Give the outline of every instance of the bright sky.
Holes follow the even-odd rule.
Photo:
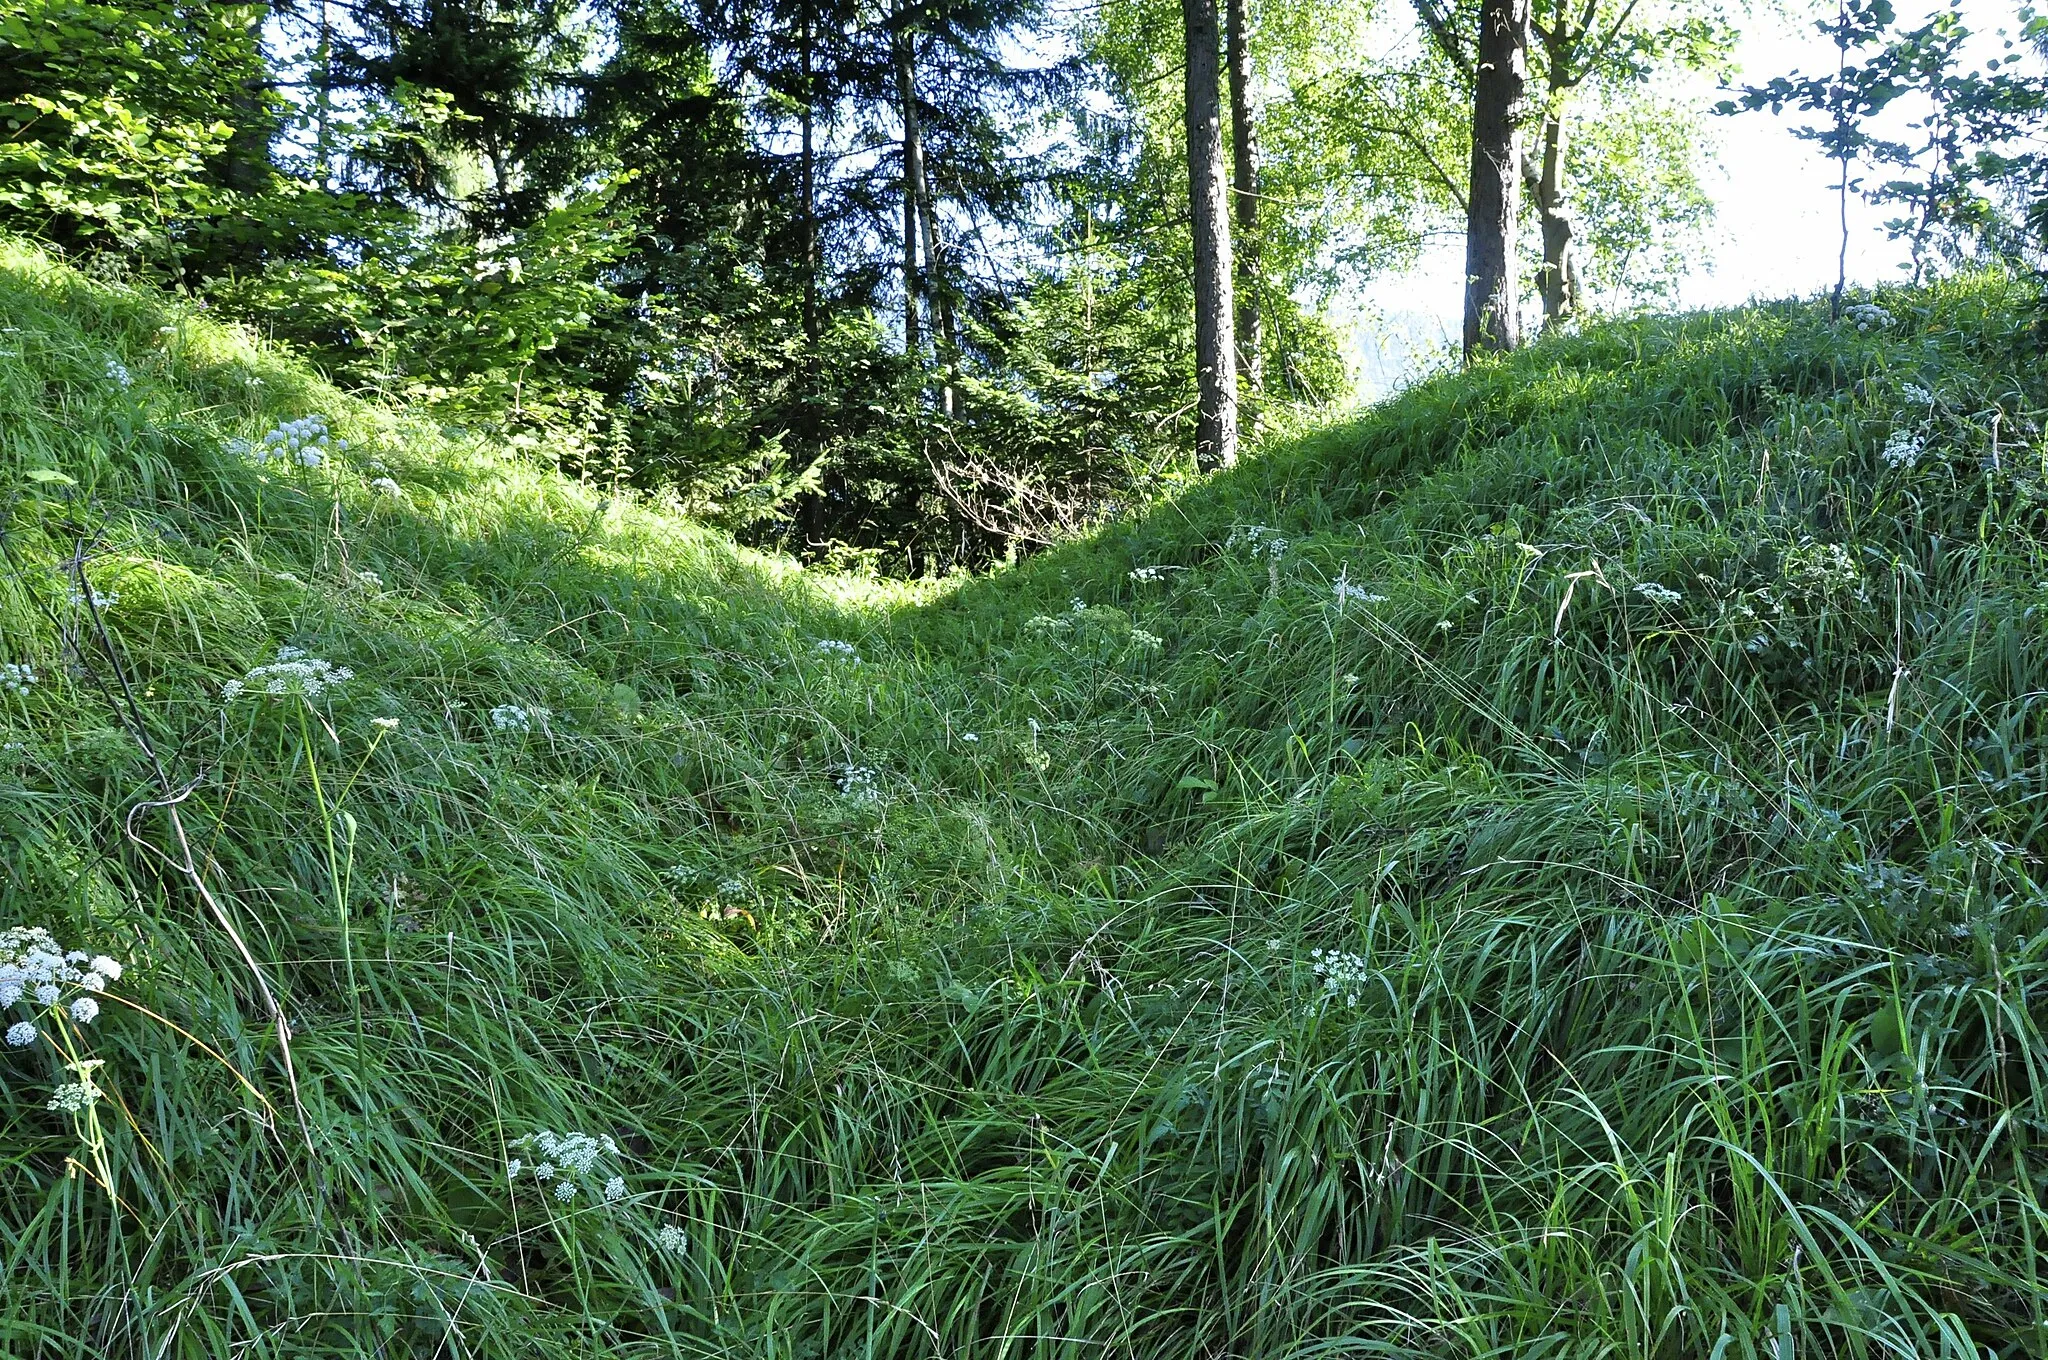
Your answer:
[[[1754,298],[1812,294],[1833,285],[1840,239],[1835,168],[1812,143],[1792,136],[1798,115],[1772,116],[1768,111],[1711,119],[1707,132],[1718,143],[1720,168],[1708,181],[1716,187],[1717,221],[1710,230],[1702,265],[1680,283],[1677,306],[1720,307]],[[1462,243],[1448,245],[1411,274],[1373,282],[1338,312],[1379,313],[1381,322],[1356,324],[1355,347],[1361,399],[1383,394],[1454,343],[1460,327]],[[1812,18],[1758,14],[1748,21],[1737,56],[1741,69],[1734,82],[1761,82],[1797,70],[1813,74],[1833,69],[1837,56],[1832,41],[1812,28]],[[1898,279],[1904,246],[1888,240],[1881,224],[1898,209],[1873,207],[1851,194],[1848,269],[1852,284]],[[2014,27],[2011,11],[1992,0],[1964,0],[1965,23],[1987,41],[2000,26]],[[1932,6],[1900,0],[1901,28],[1913,26]],[[1700,92],[1719,98],[1710,81],[1701,81]],[[1802,12],[1810,0],[1787,7]]]

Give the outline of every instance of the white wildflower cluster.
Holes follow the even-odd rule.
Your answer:
[[[1127,574],[1129,580],[1138,583],[1156,583],[1164,579],[1168,568],[1152,565],[1141,565],[1130,570]]]
[[[1901,387],[1901,394],[1910,402],[1920,405],[1933,405],[1935,400],[1934,394],[1928,388],[1912,383],[1904,383]]]
[[[1368,960],[1362,955],[1343,951],[1316,949],[1311,954],[1314,974],[1321,980],[1325,997],[1333,999],[1341,998],[1347,1007],[1359,1004],[1361,987],[1371,979],[1372,973]]]
[[[494,729],[501,732],[530,732],[536,723],[544,723],[552,711],[540,705],[501,704],[492,708],[488,713]]]
[[[250,669],[241,679],[228,681],[222,688],[222,700],[230,702],[251,693],[263,696],[318,698],[326,691],[353,679],[354,672],[346,667],[337,667],[322,659],[311,657],[302,647],[286,646],[280,649],[273,662]]]
[[[107,378],[118,387],[126,389],[133,385],[133,377],[131,371],[117,357],[109,356],[105,362],[104,370]]]
[[[1132,627],[1129,637],[1130,644],[1137,649],[1147,651],[1160,651],[1163,647],[1163,638],[1145,629]]]
[[[837,639],[820,639],[816,644],[816,651],[827,656],[838,657],[857,662],[860,660],[859,653],[853,644]]]
[[[657,1232],[655,1241],[658,1249],[666,1253],[679,1255],[685,1253],[688,1247],[688,1236],[681,1228],[672,1225],[665,1225]]]
[[[1637,593],[1654,604],[1669,606],[1678,604],[1683,597],[1681,592],[1657,582],[1644,581],[1637,584],[1634,588]]]
[[[1369,604],[1384,603],[1389,598],[1385,595],[1371,591],[1350,581],[1347,567],[1333,584],[1333,593],[1336,606],[1340,612],[1347,603]]]
[[[534,1159],[530,1164],[525,1157],[514,1157],[507,1164],[507,1180],[515,1184],[527,1175],[555,1200],[565,1204],[575,1201],[579,1195],[608,1204],[623,1200],[628,1192],[624,1177],[615,1173],[607,1174],[599,1164],[602,1158],[619,1158],[619,1149],[610,1135],[592,1136],[578,1132],[558,1133],[544,1129],[516,1140],[511,1145]]]
[[[64,951],[46,929],[39,927],[12,927],[0,932],[0,1009],[26,1002],[43,1012],[65,1011],[76,1024],[91,1024],[98,1016],[101,1004],[95,997],[123,975],[123,964],[107,955],[90,955],[84,950]],[[32,1020],[19,1020],[5,1031],[6,1044],[19,1049],[36,1043],[39,1032]]]
[[[362,569],[353,573],[359,583],[374,588],[381,588],[384,584],[380,574],[372,570]]]
[[[1899,469],[1910,468],[1916,464],[1925,448],[1925,443],[1921,436],[1913,430],[1903,428],[1892,431],[1881,453],[1881,458],[1887,466]]]
[[[1226,553],[1242,551],[1253,560],[1276,561],[1287,553],[1291,546],[1288,540],[1274,529],[1258,525],[1244,525],[1233,528],[1224,545]]]
[[[369,484],[370,490],[379,495],[391,498],[402,498],[404,494],[403,490],[398,482],[389,476],[381,476],[372,480]]]
[[[1854,327],[1860,334],[1890,326],[1895,319],[1892,314],[1874,303],[1850,304],[1843,309],[1843,320]]]
[[[88,1077],[79,1081],[58,1085],[46,1105],[47,1110],[77,1115],[84,1114],[95,1104],[103,1093]]]
[[[0,690],[21,698],[38,682],[38,676],[28,663],[0,663]]]
[[[114,607],[120,599],[119,593],[112,591],[102,592],[95,588],[91,590],[89,596],[86,591],[74,586],[69,591],[66,598],[69,605],[74,608],[84,608],[90,602],[93,609],[104,612]]]
[[[346,439],[332,437],[325,417],[313,414],[296,419],[283,421],[265,433],[259,443],[237,440],[230,447],[260,465],[277,460],[308,468],[321,467],[328,455],[346,450],[349,444]]]
[[[848,765],[842,769],[835,779],[842,796],[849,802],[859,806],[870,806],[881,800],[880,780],[877,771],[870,767],[859,765]]]

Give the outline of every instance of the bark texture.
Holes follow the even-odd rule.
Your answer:
[[[1482,351],[1507,351],[1519,344],[1518,279],[1515,266],[1514,233],[1522,178],[1517,136],[1526,98],[1526,46],[1529,23],[1529,0],[1482,0],[1474,76],[1473,139],[1468,200],[1467,246],[1463,349],[1467,359]]]
[[[801,250],[803,261],[803,324],[807,344],[806,365],[814,364],[821,336],[817,282],[815,164],[815,95],[813,71],[814,47],[812,12],[807,3],[802,12],[799,43],[803,86],[800,116],[801,134],[800,167],[801,225]]]
[[[1236,354],[1239,372],[1251,399],[1241,416],[1247,431],[1255,424],[1258,406],[1257,395],[1263,390],[1263,333],[1260,297],[1259,182],[1256,119],[1250,95],[1249,0],[1226,0],[1226,54],[1232,121],[1235,278]]]
[[[914,61],[911,34],[897,33],[892,42],[902,135],[902,271],[904,294],[904,344],[906,356],[914,358],[921,352],[920,314],[924,291],[918,265],[919,187],[923,177],[922,146],[915,95]]]
[[[1540,215],[1543,259],[1537,282],[1542,301],[1545,330],[1557,325],[1579,310],[1579,286],[1574,249],[1575,225],[1564,168],[1566,121],[1561,111],[1545,117],[1541,132],[1541,160],[1525,167],[1530,173],[1530,186]]]
[[[1220,40],[1216,0],[1182,0],[1186,52],[1185,75],[1185,121],[1192,237],[1198,391],[1197,465],[1204,470],[1228,467],[1236,463],[1238,431],[1234,329],[1233,266],[1228,185],[1223,143],[1219,78]]]
[[[928,315],[935,329],[934,339],[945,378],[940,394],[942,411],[948,415],[955,414],[955,392],[952,379],[958,352],[957,330],[944,252],[939,238],[934,194],[931,184],[929,148],[924,145],[920,135],[920,154],[917,164],[914,187],[922,229],[923,259],[923,289]],[[912,92],[914,97],[915,52],[913,48]]]

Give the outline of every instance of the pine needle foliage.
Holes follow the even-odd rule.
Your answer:
[[[0,925],[42,926],[126,965],[95,1020],[63,1031],[92,1054],[93,1126],[50,1102],[62,1056],[44,1042],[0,1051],[0,1352],[28,1357],[365,1357],[2014,1356],[2045,1351],[2048,899],[2042,891],[2047,469],[2039,347],[2021,288],[1989,276],[1876,297],[1844,325],[1808,302],[1601,326],[1426,385],[1094,535],[987,578],[901,585],[801,571],[636,497],[606,498],[516,455],[336,393],[294,362],[173,302],[101,284],[12,245],[0,252],[0,485],[7,487],[0,699]],[[331,437],[318,460],[255,457],[270,432],[317,413]]]

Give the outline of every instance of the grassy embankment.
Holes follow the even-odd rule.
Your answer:
[[[36,676],[0,702],[0,918],[127,964],[89,1026],[19,1003],[43,1037],[0,1054],[0,1351],[10,1356],[1733,1356],[2043,1354],[2048,903],[2037,883],[2048,779],[2041,357],[2019,289],[1983,279],[1879,299],[1892,316],[1863,333],[1806,304],[1604,327],[1417,390],[1109,531],[988,579],[912,587],[825,578],[349,398],[185,308],[92,283],[13,246],[0,251],[0,482],[8,497],[0,656]],[[312,468],[256,462],[232,443],[316,412],[353,445]],[[354,673],[317,697],[222,693],[286,646]],[[565,1203],[534,1173],[540,1129],[599,1138]],[[47,1110],[67,1044],[104,1062],[89,1112]]]

